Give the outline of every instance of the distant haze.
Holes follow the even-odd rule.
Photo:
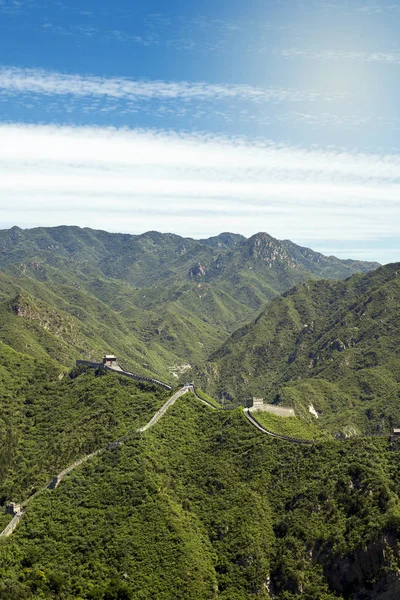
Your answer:
[[[262,230],[333,255],[390,263],[400,259],[400,116],[398,99],[400,95],[400,4],[367,0],[249,0],[242,2],[140,0],[136,2],[93,0],[47,3],[0,0],[1,43],[7,50],[0,65],[0,227],[70,224],[135,233],[152,229],[200,238],[229,230],[248,236]]]
[[[263,229],[278,239],[287,238],[327,254],[391,263],[400,258],[396,238],[398,231],[398,204],[400,196],[400,156],[379,157],[365,153],[312,150],[263,143],[253,144],[237,139],[176,134],[165,132],[43,126],[2,125],[0,131],[3,142],[0,148],[1,227],[6,228],[15,224],[25,227],[71,224],[120,232],[139,233],[153,229],[202,239],[228,230],[249,236]]]

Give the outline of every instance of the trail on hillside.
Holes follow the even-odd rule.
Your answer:
[[[278,434],[264,427],[254,416],[251,412],[249,408],[244,408],[243,413],[246,418],[251,425],[256,428],[263,433],[287,442],[298,444],[310,444],[314,443],[314,440],[306,440]]]
[[[93,452],[78,459],[59,473],[45,486],[39,490],[22,503],[18,511],[10,522],[0,534],[0,537],[7,537],[13,533],[24,514],[25,508],[30,501],[46,489],[55,489],[61,482],[64,477],[76,468],[101,453],[112,448],[120,445],[129,437],[135,433],[143,433],[156,424],[179,397],[189,392],[193,393],[197,399],[210,408],[216,411],[216,407],[209,402],[198,395],[193,385],[187,384],[173,394],[157,412],[153,416],[148,423],[138,429],[128,433],[122,437]],[[289,442],[299,444],[308,444],[313,443],[313,440],[302,440],[274,433],[262,426],[250,412],[246,407],[243,412],[249,423],[258,430],[273,437]],[[106,370],[115,372],[121,375],[126,375],[136,379],[145,379],[150,382],[165,388],[166,384],[157,380],[152,380],[126,372],[121,369],[107,368]],[[76,361],[82,364],[93,367],[98,368],[100,364],[84,361]]]
[[[165,413],[175,402],[179,397],[188,392],[193,390],[192,386],[185,385],[172,396],[150,420],[147,424],[142,427],[127,434],[114,442],[109,443],[107,446],[85,456],[77,460],[58,474],[43,488],[39,490],[22,503],[19,511],[15,514],[10,522],[2,532],[0,532],[0,537],[6,537],[12,534],[24,514],[25,507],[33,498],[37,497],[40,493],[46,489],[55,489],[66,475],[87,461],[112,447],[119,445],[127,438],[134,433],[140,433],[144,432],[156,424]]]

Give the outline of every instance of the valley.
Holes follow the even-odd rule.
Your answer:
[[[400,533],[400,444],[389,435],[400,423],[400,264],[381,265],[330,258],[262,233],[250,238],[226,233],[204,241],[153,232],[134,237],[72,227],[0,231],[0,531],[0,599],[71,598],[82,600],[138,599],[291,600],[393,600],[400,594],[398,537]],[[248,410],[252,397],[294,410],[295,417]],[[99,360],[106,353],[119,357],[120,368],[103,367]],[[5,507],[12,501],[22,506],[13,519]]]
[[[259,432],[244,419],[241,410],[212,410],[187,392],[146,433],[132,433],[121,443],[94,455],[69,473],[55,490],[46,490],[33,497],[13,535],[0,542],[0,597],[62,597],[107,598],[112,594],[118,597],[211,598],[324,598],[394,598],[398,591],[396,539],[400,521],[397,467],[400,449],[384,437],[321,441],[312,445],[291,444]],[[99,378],[110,383],[119,375],[108,373]],[[140,384],[120,377],[131,391]],[[94,372],[76,377],[91,380]]]
[[[127,368],[146,375],[154,374],[172,384],[182,381],[188,368],[205,362],[237,328],[255,318],[267,303],[299,282],[323,277],[338,279],[376,268],[377,264],[358,261],[342,261],[334,257],[327,257],[287,241],[281,242],[262,232],[248,239],[239,235],[224,233],[208,240],[195,240],[174,235],[151,232],[135,236],[71,227],[40,228],[25,230],[14,228],[0,232],[0,326],[4,342],[12,340],[14,349],[39,357],[48,356],[65,367],[79,358],[93,359],[102,355],[106,348],[125,359]]]

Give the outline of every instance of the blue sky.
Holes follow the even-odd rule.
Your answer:
[[[390,262],[400,260],[399,204],[400,200],[400,108],[400,2],[267,0],[197,2],[165,1],[136,2],[0,0],[0,227],[70,224],[134,233],[152,229],[199,237],[230,230],[249,235],[261,230],[332,254]]]

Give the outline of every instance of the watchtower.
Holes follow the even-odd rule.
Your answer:
[[[15,516],[20,513],[22,508],[21,504],[13,502],[11,502],[6,505],[6,513]]]
[[[103,365],[109,367],[114,368],[118,366],[118,360],[116,356],[112,355],[105,355],[103,358]]]
[[[276,406],[268,403],[264,404],[264,398],[259,398],[253,397],[252,401],[252,405],[250,408],[250,412],[256,412],[258,411],[267,412],[283,417],[295,417],[295,412],[293,408],[289,408],[280,406]]]
[[[391,438],[390,436],[391,441],[395,441],[400,442],[400,429],[398,428],[394,428],[392,431]]]
[[[263,398],[259,398],[253,397],[252,400],[252,407],[251,407],[253,411],[263,411],[264,409],[264,400]]]

